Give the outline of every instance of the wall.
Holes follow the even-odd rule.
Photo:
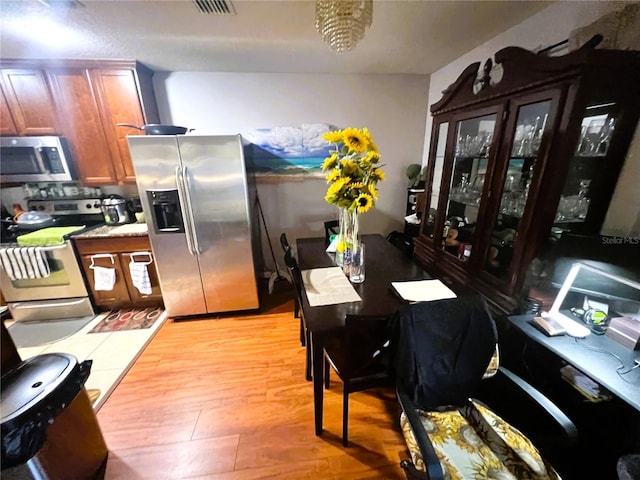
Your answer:
[[[162,122],[190,127],[200,134],[229,134],[244,133],[251,129],[301,125],[305,123],[325,123],[340,127],[367,127],[379,148],[386,180],[379,184],[379,199],[374,209],[362,216],[361,233],[378,233],[385,235],[394,230],[402,230],[406,201],[406,167],[412,163],[420,163],[427,110],[428,75],[370,75],[292,74],[174,72],[154,74],[154,86]],[[258,189],[277,259],[283,258],[277,237],[285,231],[291,244],[298,237],[324,235],[323,221],[337,218],[337,209],[323,201],[327,185],[322,177],[300,181],[290,180],[273,183],[258,182]],[[272,268],[268,247],[263,239],[263,246],[267,268]]]
[[[533,50],[560,42],[568,38],[573,30],[586,26],[607,14],[620,9],[627,4],[621,2],[557,2],[521,23],[469,52],[432,74],[427,104],[431,105],[441,99],[441,92],[457,79],[458,75],[470,64],[478,61],[483,63],[497,51],[507,46],[518,46]],[[611,235],[639,235],[640,221],[640,191],[637,187],[637,179],[640,175],[640,137],[637,131],[614,195],[601,233]],[[426,123],[425,144],[422,164],[426,165],[428,156],[432,119],[430,114]]]

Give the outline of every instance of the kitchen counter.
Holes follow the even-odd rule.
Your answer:
[[[147,223],[131,223],[133,224],[115,225],[105,225],[88,231],[84,233],[72,236],[75,239],[92,239],[103,238],[126,237],[139,237],[148,235]]]

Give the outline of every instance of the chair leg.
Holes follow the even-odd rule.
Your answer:
[[[329,363],[325,357],[324,362],[324,368],[323,370],[324,374],[324,378],[325,388],[328,389],[330,388],[330,373],[331,369]]]
[[[343,446],[348,448],[348,403],[349,395],[347,385],[343,383],[343,430],[342,434],[343,438]]]
[[[297,295],[295,296],[294,297],[294,316],[295,318],[299,318],[300,316],[299,310],[300,308]]]
[[[311,349],[311,345],[308,331],[304,333],[306,337],[305,348],[306,361],[305,370],[305,377],[307,381],[312,381],[312,368]]]
[[[301,346],[305,346],[307,345],[305,332],[304,323],[302,318],[300,318],[300,340]]]

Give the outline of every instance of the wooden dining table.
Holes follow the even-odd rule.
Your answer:
[[[393,289],[391,282],[429,279],[431,278],[421,267],[378,234],[362,236],[362,241],[366,246],[366,256],[365,261],[366,273],[364,283],[352,284],[362,301],[358,301],[310,307],[306,292],[302,295],[301,309],[311,338],[312,379],[313,385],[315,429],[316,435],[321,435],[323,430],[323,353],[325,337],[330,334],[334,334],[344,328],[346,314],[369,315],[393,315],[400,305],[404,302]],[[327,246],[323,237],[297,239],[296,244],[298,262],[301,270],[306,270],[336,266],[334,254],[326,252]]]

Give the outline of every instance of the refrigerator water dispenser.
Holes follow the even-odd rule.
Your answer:
[[[155,233],[161,234],[166,233],[184,233],[184,227],[177,189],[170,190],[148,190],[147,195],[149,203],[151,206],[152,220]]]

